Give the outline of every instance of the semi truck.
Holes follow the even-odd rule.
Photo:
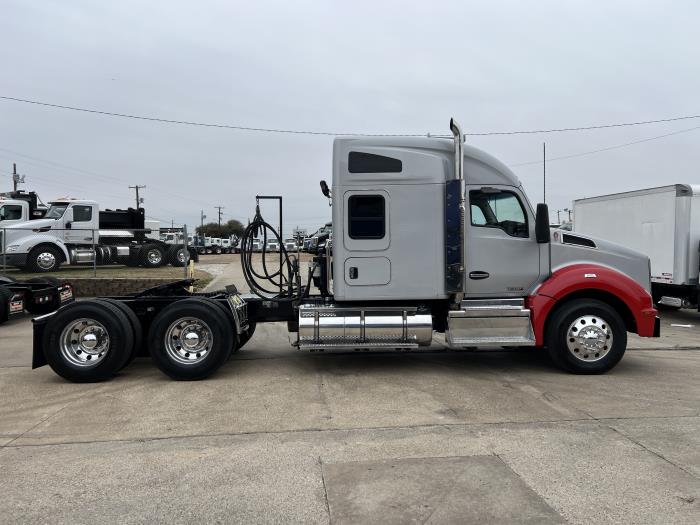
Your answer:
[[[122,210],[100,210],[97,201],[73,199],[58,199],[50,203],[43,218],[14,224],[0,230],[0,259],[6,266],[15,266],[33,272],[48,272],[57,271],[63,263],[74,264],[105,264],[118,263],[133,266],[158,267],[169,263],[175,266],[184,266],[188,258],[197,259],[196,251],[187,249],[182,245],[169,245],[159,240],[157,232],[154,239],[150,237],[150,230],[145,229],[146,222],[143,208]]]
[[[130,295],[81,301],[34,320],[33,368],[49,365],[56,373],[71,381],[98,381],[111,378],[136,356],[146,352],[164,373],[176,380],[197,380],[210,376],[250,339],[259,323],[286,321],[293,347],[307,351],[339,350],[402,351],[430,347],[435,332],[443,334],[448,349],[522,347],[545,348],[553,362],[569,372],[584,374],[604,373],[614,367],[625,354],[628,331],[644,337],[659,337],[660,323],[650,295],[649,257],[612,243],[577,234],[566,237],[550,230],[547,205],[532,207],[517,176],[499,160],[465,143],[458,123],[449,122],[454,138],[339,137],[334,140],[332,184],[321,182],[322,193],[331,200],[333,235],[306,268],[280,242],[279,267],[273,258],[261,267],[252,252],[256,238],[282,240],[282,223],[277,231],[261,216],[259,205],[241,240],[241,266],[250,293],[241,293],[234,285],[206,294],[188,292],[191,281],[185,280]],[[415,236],[424,240],[416,249]],[[258,196],[257,200],[281,197]]]
[[[36,192],[28,192],[19,190],[17,191],[0,193],[0,229],[12,225],[36,219],[44,218],[48,207],[42,204]]]
[[[698,308],[698,293],[700,266],[700,185],[684,184],[669,185],[575,200],[573,204],[574,215],[573,224],[574,232],[605,238],[645,254],[650,258],[651,290],[654,302],[669,308]]]

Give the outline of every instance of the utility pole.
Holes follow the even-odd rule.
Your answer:
[[[560,218],[560,214],[562,210],[558,210],[560,209],[556,210],[557,216],[557,224],[561,224]]]
[[[15,193],[18,189],[18,185],[20,184],[24,184],[25,180],[25,176],[20,176],[17,172],[16,163],[13,163],[13,174],[12,178],[13,182],[13,190]]]
[[[221,224],[221,220],[222,212],[221,210],[225,207],[221,206],[215,206],[216,209],[218,209],[218,225],[220,228]]]
[[[139,209],[141,204],[143,203],[143,199],[139,197],[139,191],[140,189],[144,189],[147,187],[144,185],[138,185],[138,184],[134,186],[129,186],[130,189],[134,189],[135,190],[136,200],[136,209]]]
[[[204,232],[203,228],[204,226],[204,220],[206,217],[203,210],[200,210],[200,224],[201,224],[200,228],[200,232],[199,234],[202,240],[202,244],[203,246]]]

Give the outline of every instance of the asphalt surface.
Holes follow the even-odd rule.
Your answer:
[[[421,353],[303,353],[290,348],[284,324],[260,325],[253,339],[209,380],[191,383],[171,382],[146,359],[139,359],[110,382],[83,385],[64,382],[47,367],[31,371],[31,325],[25,318],[0,326],[0,519],[3,523],[190,522],[296,523],[699,523],[700,515],[700,314],[680,311],[663,317],[661,340],[630,339],[631,348],[616,369],[603,376],[574,376],[552,368],[543,352],[533,350],[466,352],[446,352],[440,343]],[[236,269],[227,267],[220,276],[235,277]]]

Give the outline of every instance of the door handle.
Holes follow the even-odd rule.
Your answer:
[[[470,279],[477,280],[485,279],[489,277],[491,275],[487,272],[483,271],[473,271],[469,273],[469,275]]]
[[[356,267],[350,267],[349,270],[349,278],[352,279],[357,279],[358,275],[358,268]]]

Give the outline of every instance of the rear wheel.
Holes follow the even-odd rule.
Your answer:
[[[232,328],[224,312],[215,304],[205,298],[193,298],[178,301],[168,306],[156,316],[150,329],[148,339],[149,350],[154,361],[160,370],[175,380],[197,380],[206,378],[217,370],[229,358],[234,342],[234,336]]]
[[[622,358],[625,352],[627,343],[627,334],[624,322],[618,313],[606,303],[591,299],[577,299],[563,305],[555,311],[548,325],[545,337],[545,342],[551,359],[559,366],[573,373],[586,374],[596,374],[606,372],[615,366]]]
[[[144,245],[141,249],[141,263],[144,267],[153,268],[159,267],[165,265],[165,255],[163,247],[153,243]]]
[[[63,259],[63,255],[58,248],[50,245],[45,245],[41,246],[38,246],[31,250],[27,258],[26,269],[33,272],[46,272],[57,271],[60,267],[61,263]]]
[[[132,349],[129,356],[126,359],[121,368],[125,368],[127,366],[137,357],[141,350],[143,345],[143,331],[141,323],[134,311],[122,302],[113,299],[105,298],[96,299],[99,302],[110,304],[119,309],[125,316],[127,318],[133,339]]]
[[[188,250],[183,246],[171,246],[168,251],[168,260],[172,266],[177,267],[184,267],[187,261],[188,255]]]
[[[93,300],[85,300],[63,307],[48,321],[44,334],[43,344],[46,361],[57,374],[73,382],[94,382],[109,379],[122,367],[133,351],[133,338],[127,317],[115,305]]]

